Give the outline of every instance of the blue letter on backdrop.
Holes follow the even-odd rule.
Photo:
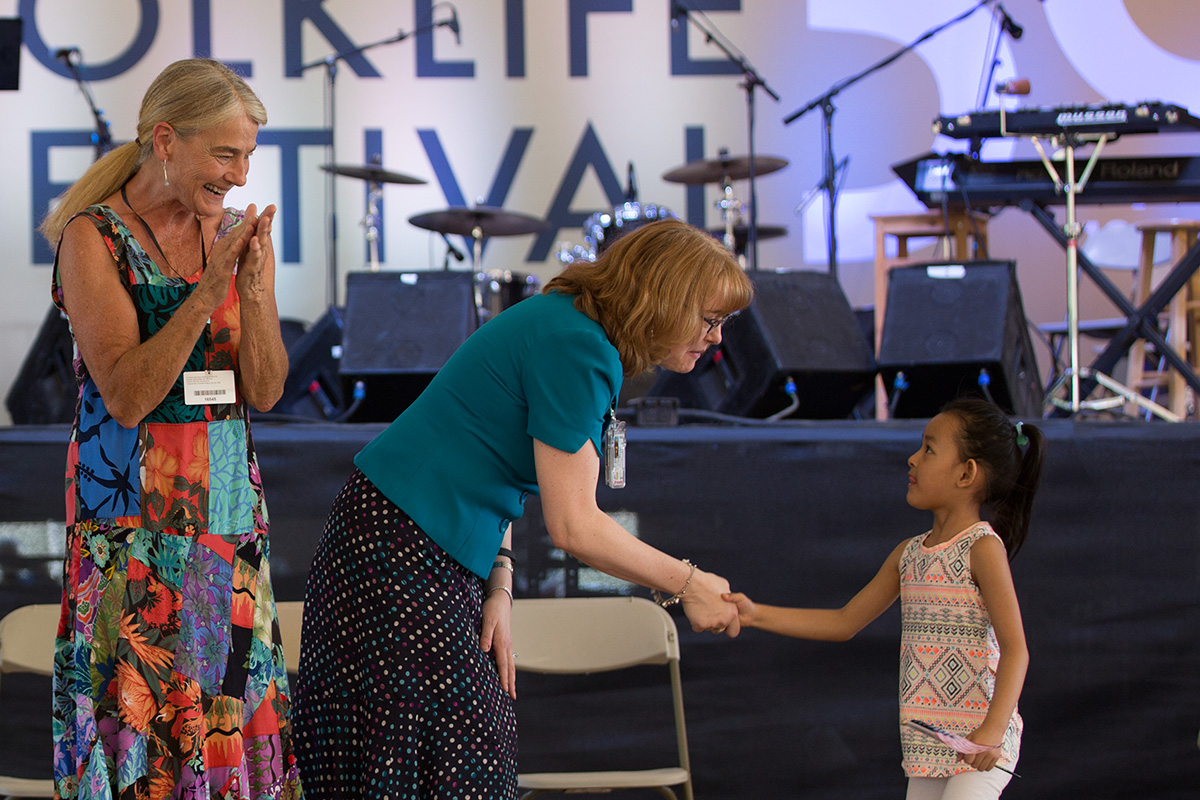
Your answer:
[[[707,75],[736,74],[741,72],[740,67],[724,57],[711,59],[693,59],[689,57],[688,35],[689,23],[681,16],[678,26],[671,29],[671,75]],[[740,0],[686,0],[688,8],[697,11],[741,11]]]
[[[434,56],[434,34],[437,29],[428,29],[433,23],[433,0],[418,0],[414,9],[417,29],[426,28],[416,36],[417,77],[474,77],[474,63],[470,61],[437,61]],[[450,36],[448,31],[443,35]]]
[[[302,23],[306,20],[311,21],[328,41],[334,54],[351,50],[357,46],[322,8],[323,0],[284,0],[285,76],[299,78],[304,60],[302,56]],[[381,77],[379,73],[361,52],[346,57],[345,61],[359,77]]]
[[[569,29],[569,51],[570,73],[572,77],[588,76],[587,41],[587,14],[606,12],[632,12],[632,0],[570,0],[568,25]]]
[[[527,148],[533,132],[532,128],[514,128],[501,163],[488,194],[483,200],[483,205],[502,207],[514,180],[518,167]],[[418,134],[449,206],[465,206],[474,204],[466,201],[436,131],[432,129],[418,129]],[[470,247],[470,242],[464,238]]]
[[[198,57],[213,57],[211,37],[212,33],[211,0],[193,0],[193,54]],[[252,62],[238,62],[224,61],[225,65],[246,79],[253,76]]]
[[[280,213],[284,232],[282,262],[287,263],[300,263],[302,259],[300,249],[300,220],[301,198],[299,174],[299,148],[303,146],[325,146],[329,144],[329,134],[327,129],[279,129],[267,127],[259,131],[257,141],[260,146],[278,146],[280,150],[280,163],[281,183],[280,190],[281,206]]]
[[[524,0],[505,0],[507,77],[525,77],[525,25]]]
[[[589,165],[593,167],[611,206],[618,206],[624,200],[624,192],[617,177],[591,124],[589,123],[550,207],[547,217],[550,227],[538,235],[527,257],[528,261],[543,261],[547,258],[560,230],[565,227],[580,227],[597,209],[575,212],[570,211],[570,204]]]
[[[86,76],[87,80],[102,80],[120,75],[135,65],[146,53],[155,37],[159,19],[159,9],[157,0],[139,0],[141,25],[134,40],[126,51],[113,60],[103,64],[87,64]],[[37,0],[19,0],[18,15],[24,20],[23,31],[24,44],[32,56],[50,71],[64,77],[73,77],[64,64],[54,57],[52,50],[41,37],[36,28],[36,11]],[[55,45],[54,49],[73,46],[70,42],[61,42]],[[98,14],[103,12],[98,5],[89,10]]]
[[[34,264],[53,264],[54,251],[36,229],[48,211],[52,200],[66,190],[74,180],[63,183],[52,183],[49,174],[49,152],[52,147],[95,147],[88,131],[30,131],[30,173],[32,200],[31,216],[32,224],[32,259]]]

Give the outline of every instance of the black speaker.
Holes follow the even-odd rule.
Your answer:
[[[69,423],[73,421],[79,389],[74,375],[73,358],[74,346],[68,322],[57,307],[51,306],[19,371],[6,398],[6,404],[14,424],[29,425]]]
[[[646,396],[678,397],[681,407],[704,409],[737,416],[768,417],[785,410],[793,402],[785,390],[789,378],[795,383],[799,405],[785,415],[793,418],[832,419],[847,417],[855,406],[871,389],[875,369],[871,348],[837,280],[826,273],[795,271],[780,273],[761,273],[754,275],[755,297],[751,306],[724,327],[722,345],[709,351],[689,374],[676,374],[659,369],[659,378]]]
[[[878,362],[889,394],[893,417],[928,417],[935,415],[946,402],[967,393],[991,398],[1009,414],[1026,417],[1042,417],[1042,389],[1017,281],[1015,263],[1008,261],[925,264],[890,270],[887,303]],[[902,387],[896,387],[896,376],[902,372]]]
[[[330,307],[319,319],[307,327],[288,347],[289,369],[283,393],[274,410],[285,414],[324,420],[336,419],[345,409],[339,369],[344,325],[342,312],[337,307]]]
[[[340,375],[343,393],[350,403],[359,403],[349,421],[362,422],[390,422],[419,395],[450,356],[479,325],[473,273],[444,271],[412,272],[361,272],[348,274]],[[360,382],[362,398],[356,398]]]
[[[0,19],[0,90],[19,90],[20,64],[20,58],[22,42],[22,22],[21,18]]]

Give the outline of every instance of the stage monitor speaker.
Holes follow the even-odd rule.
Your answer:
[[[72,423],[74,416],[79,390],[74,374],[74,346],[67,319],[55,306],[51,306],[22,364],[6,398],[6,404],[14,424],[31,425]]]
[[[933,417],[945,403],[965,393],[991,398],[1010,415],[1038,418],[1042,416],[1042,391],[1014,265],[1010,260],[929,264],[890,269],[886,311],[879,355],[879,368],[888,390],[893,417]],[[895,379],[901,371],[908,388],[896,388]]]
[[[340,416],[345,407],[340,379],[340,366],[344,322],[342,313],[337,307],[330,307],[321,317],[306,328],[288,347],[289,370],[283,393],[274,410],[284,414],[329,421]]]
[[[766,418],[786,409],[792,401],[784,389],[789,378],[795,382],[799,404],[786,415],[793,418],[826,419],[845,418],[870,391],[875,370],[871,349],[839,284],[829,274],[807,271],[754,274],[755,298],[750,307],[724,327],[722,345],[711,349],[689,374],[675,374],[659,368],[659,378],[646,396],[677,397],[682,408],[696,408],[738,416]]]
[[[409,272],[361,272],[348,274],[340,375],[343,393],[349,403],[354,403],[355,384],[362,382],[365,393],[349,421],[362,422],[390,422],[420,394],[451,355],[479,325],[473,273],[450,271]]]

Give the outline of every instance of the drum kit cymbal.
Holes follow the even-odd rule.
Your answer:
[[[548,228],[548,223],[536,217],[489,206],[478,205],[471,207],[453,207],[440,211],[427,212],[410,217],[409,222],[418,227],[446,235],[451,234],[469,236],[473,239],[474,263],[478,266],[481,262],[483,240],[488,237],[522,235],[540,232]]]
[[[696,160],[667,171],[661,176],[665,181],[690,185],[716,184],[722,186],[722,197],[716,204],[722,216],[724,224],[720,227],[708,229],[710,234],[722,239],[723,244],[731,251],[743,258],[750,240],[750,225],[743,223],[743,205],[734,194],[733,181],[766,175],[781,170],[789,164],[786,159],[773,156],[730,156],[726,150],[721,149],[717,158]],[[785,227],[756,225],[754,231],[755,241],[786,235]]]
[[[713,184],[722,186],[722,198],[716,203],[725,224],[706,229],[734,253],[744,256],[750,235],[750,227],[743,219],[743,205],[733,193],[733,182],[780,171],[788,165],[787,159],[771,156],[731,156],[723,148],[716,158],[691,161],[662,173],[662,180],[691,186]],[[441,234],[471,237],[473,244],[474,263],[479,271],[484,240],[491,237],[525,235],[545,231],[550,225],[538,217],[487,205],[457,206],[417,214],[407,219],[414,226]],[[558,255],[561,261],[594,260],[602,248],[618,235],[657,219],[677,216],[666,207],[639,203],[633,197],[610,213],[597,213],[583,231],[590,248],[577,247],[572,251],[561,250]],[[428,183],[424,179],[385,169],[377,162],[363,165],[325,164],[319,168],[332,174],[364,181],[369,185],[367,212],[362,223],[366,233],[372,271],[378,271],[378,206],[384,184],[421,185]],[[758,225],[754,231],[758,240],[785,236],[788,230],[782,226]]]
[[[722,151],[717,158],[713,159],[693,161],[668,171],[662,175],[662,179],[670,182],[694,185],[713,183],[725,184],[750,177],[752,169],[755,175],[762,176],[782,169],[789,164],[783,157],[759,156],[752,160],[749,156],[733,157]]]
[[[379,233],[378,225],[379,203],[382,197],[382,184],[388,183],[410,185],[418,185],[428,183],[424,179],[385,170],[377,163],[370,163],[364,166],[332,164],[320,165],[322,170],[332,174],[367,181],[369,186],[366,213],[362,222],[368,246],[369,264],[371,271],[379,271],[378,245]]]

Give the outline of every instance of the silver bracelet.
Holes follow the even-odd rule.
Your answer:
[[[506,593],[510,600],[510,606],[514,601],[513,593],[507,586],[499,585],[487,590],[485,593],[485,600],[489,598],[493,594],[498,591],[502,591]]]
[[[492,570],[499,569],[505,569],[512,573],[514,572],[514,564],[510,561],[496,560],[492,566]]]
[[[683,587],[677,592],[669,597],[665,597],[656,589],[652,591],[655,602],[664,608],[680,602],[687,591],[691,583],[697,568],[696,565],[686,558],[681,561],[690,567],[690,571]]]

